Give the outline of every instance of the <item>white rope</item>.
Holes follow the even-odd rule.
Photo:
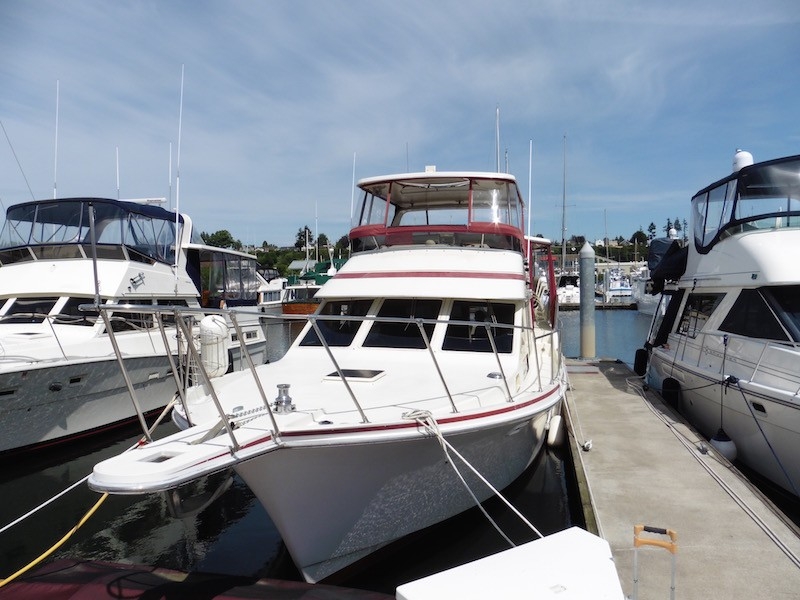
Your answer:
[[[420,410],[410,412],[403,415],[405,418],[414,419],[436,436],[448,461],[466,489],[487,519],[499,533],[512,547],[517,547],[500,528],[498,524],[493,520],[477,498],[450,456],[450,451],[456,456],[515,514],[535,533],[541,538],[545,536],[519,511],[483,476],[445,439],[435,419],[429,411]]]

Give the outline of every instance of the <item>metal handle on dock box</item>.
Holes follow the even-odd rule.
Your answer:
[[[644,545],[650,545],[665,548],[673,554],[677,553],[677,534],[674,530],[644,525],[634,525],[634,547],[637,548]],[[669,536],[670,541],[643,537],[639,537],[643,531],[646,532]]]

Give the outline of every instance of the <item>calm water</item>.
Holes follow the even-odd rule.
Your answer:
[[[256,577],[270,577],[293,580],[301,579],[270,519],[244,483],[234,477],[230,488],[199,512],[174,517],[164,495],[132,496],[110,496],[87,522],[50,560],[68,558],[152,565],[179,570]],[[340,584],[393,594],[398,584],[505,549],[506,543],[476,508],[376,554],[369,566]],[[134,426],[113,436],[52,453],[4,462],[0,471],[0,525],[5,525],[89,474],[94,464],[135,444],[140,434]],[[583,523],[574,505],[571,460],[560,452],[546,451],[504,494],[544,535]],[[0,534],[0,578],[10,575],[50,547],[75,525],[100,497],[83,484],[24,522]],[[484,504],[492,517],[516,544],[537,537],[496,498]],[[271,353],[273,359],[281,355],[295,332],[285,328],[271,334],[276,344]],[[161,426],[154,437],[161,437],[174,430],[170,422]],[[565,327],[570,328],[569,316],[565,316]]]
[[[643,345],[649,330],[651,317],[642,314],[635,310],[595,310],[595,349],[597,358],[618,359],[632,367],[634,360],[635,351]],[[580,311],[560,311],[559,316],[560,326],[562,330],[563,346],[564,355],[571,358],[580,357]]]

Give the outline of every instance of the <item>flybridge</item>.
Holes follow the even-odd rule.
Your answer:
[[[94,208],[95,242],[103,246],[125,247],[133,251],[143,259],[164,262],[170,265],[174,260],[176,233],[176,214],[152,203],[158,199],[145,199],[134,201],[125,201],[97,198],[67,198],[63,199],[35,201],[19,204],[7,209],[6,221],[0,236],[0,260],[3,264],[39,258],[77,258],[81,247],[89,248],[91,244],[89,208]],[[185,220],[178,214],[177,221],[181,223]]]
[[[522,251],[524,238],[522,229],[524,205],[513,176],[501,173],[455,172],[438,172],[426,170],[427,172],[365,179],[358,183],[363,193],[350,237],[355,252],[386,246],[423,244],[432,245],[468,246]]]

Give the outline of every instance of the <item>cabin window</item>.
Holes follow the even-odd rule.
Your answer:
[[[218,308],[248,305],[255,305],[257,299],[259,280],[257,275],[255,259],[214,251],[200,250],[200,277],[202,293],[202,307]]]
[[[785,341],[789,339],[780,323],[759,290],[755,289],[744,289],[740,293],[733,306],[720,326],[720,330],[747,337]]]
[[[520,227],[522,204],[516,186],[508,182],[491,180],[475,180],[472,192],[472,222],[487,222],[495,224],[505,224]]]
[[[87,297],[70,297],[65,303],[53,320],[54,324],[71,324],[87,326],[94,326],[98,316],[97,310],[83,311],[79,310],[80,305],[88,305],[94,303],[94,299]]]
[[[487,302],[488,301],[454,301],[442,348],[443,350],[488,352],[492,351],[491,343],[488,337],[487,324],[499,353],[511,353],[513,344],[513,328],[497,327],[497,325],[513,325],[515,309],[513,304]]]
[[[111,327],[114,332],[134,331],[153,328],[155,326],[154,313],[139,313],[119,312],[110,315]],[[132,305],[152,306],[152,301],[148,299],[126,299],[120,303]]]
[[[703,328],[725,294],[691,294],[688,299],[681,317],[678,332],[692,338],[696,338]]]
[[[9,308],[3,317],[2,323],[41,323],[54,307],[59,298],[48,297],[43,298],[17,298]]]
[[[325,302],[321,307],[318,314],[327,316],[346,317],[353,317],[357,319],[325,320],[321,319],[317,320],[317,324],[328,346],[350,346],[362,322],[361,317],[365,317],[373,301],[369,299],[361,299],[359,300],[341,300]],[[300,343],[301,346],[321,346],[320,341],[316,331],[312,326]]]
[[[411,348],[425,348],[425,342],[416,323],[406,319],[438,319],[439,313],[442,301],[431,299],[388,299],[383,301],[377,315],[380,318],[393,319],[403,319],[399,322],[385,321],[374,321],[364,343],[364,347]],[[428,339],[432,336],[435,323],[425,323],[423,327]]]

